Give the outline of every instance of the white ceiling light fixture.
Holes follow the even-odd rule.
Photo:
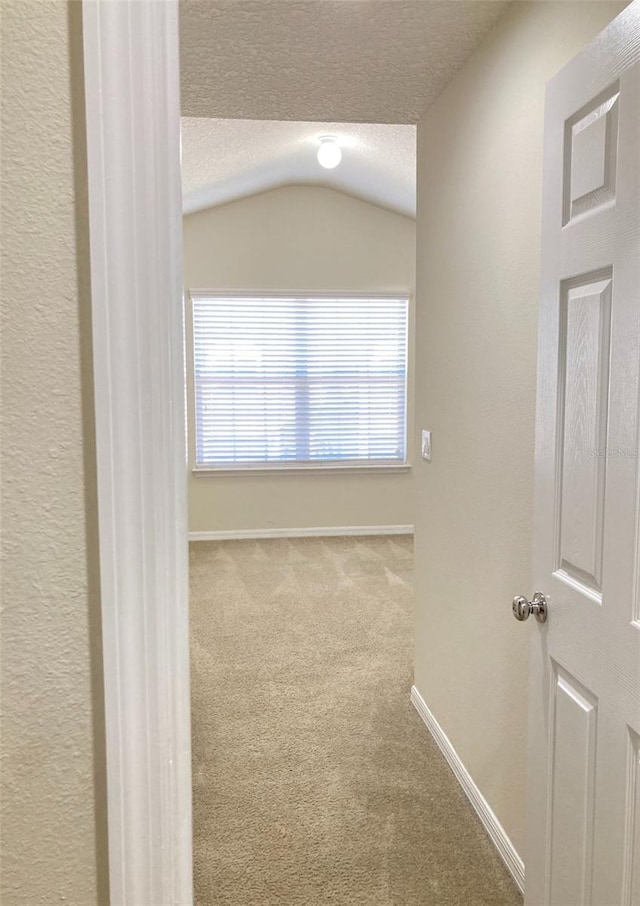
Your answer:
[[[322,185],[386,208],[411,218],[415,218],[415,126],[385,124],[233,120],[197,118],[182,118],[183,144],[183,211],[187,214],[287,185]],[[343,155],[339,167],[326,171],[317,161],[320,136],[335,136]]]
[[[339,165],[342,159],[342,152],[335,136],[320,136],[320,146],[317,153],[317,158],[320,165],[326,169],[333,169]]]

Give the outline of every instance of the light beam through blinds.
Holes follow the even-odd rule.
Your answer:
[[[196,469],[340,465],[400,465],[406,462],[406,405],[408,301],[407,297],[321,296],[240,296],[192,293],[195,391]]]

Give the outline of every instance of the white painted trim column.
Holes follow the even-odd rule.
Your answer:
[[[182,320],[181,202],[179,140],[178,8],[176,0],[83,0],[83,33],[88,153],[93,334],[107,751],[107,781],[111,904],[120,906],[190,906],[192,898],[190,735],[186,495]]]

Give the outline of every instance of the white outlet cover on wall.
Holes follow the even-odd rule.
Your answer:
[[[431,430],[422,430],[421,453],[423,459],[427,461],[431,461]]]

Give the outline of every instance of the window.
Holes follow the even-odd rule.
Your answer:
[[[346,466],[398,466],[406,463],[406,407],[408,298],[396,296],[247,295],[192,293],[195,403],[196,469],[263,468]]]

